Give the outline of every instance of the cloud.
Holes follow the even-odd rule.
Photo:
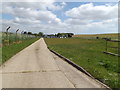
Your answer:
[[[76,34],[92,34],[107,33],[118,33],[118,24],[117,20],[119,19],[115,18],[117,19],[104,20],[106,21],[98,22],[94,22],[86,24],[68,24],[68,27],[67,32],[70,32],[71,31],[75,33]]]
[[[64,21],[66,24],[75,25],[85,25],[91,22],[91,20],[86,20],[76,19],[70,18]]]
[[[61,10],[63,8],[65,8],[63,7],[67,5],[65,4],[67,3],[63,2],[59,4],[54,3],[54,0],[50,0],[46,1],[46,0],[43,2],[5,2],[1,3],[2,5],[3,12],[2,10],[1,13],[13,13],[11,11],[17,8],[30,9],[44,10],[52,10],[50,11]]]
[[[16,17],[14,21],[12,22],[17,23],[22,25],[23,24],[30,25],[34,23],[34,24],[38,24],[42,23],[38,20],[34,20],[21,18]]]
[[[32,21],[36,20],[34,21],[39,20],[41,22],[47,23],[48,21],[52,23],[59,23],[62,21],[58,18],[57,17],[57,16],[50,11],[49,11],[42,7],[44,5],[41,5],[45,2],[41,3],[37,3],[39,4],[35,3],[4,3],[3,5],[3,9],[2,13],[5,14],[10,14],[14,16],[15,17],[19,17],[17,18],[22,19],[22,20],[19,20],[19,21],[23,21],[27,22],[25,21],[31,21],[32,19]],[[24,21],[23,19],[25,19]],[[28,20],[29,18],[30,20]],[[17,19],[17,23],[18,21]]]
[[[109,5],[104,5],[96,6],[92,4],[94,3],[87,3],[89,4],[84,4],[78,7],[73,8],[70,10],[65,12],[66,16],[68,16],[75,19],[90,20],[104,20],[111,19],[117,17],[118,11],[118,5],[113,5],[115,6]]]
[[[69,25],[70,28],[67,30],[70,31],[70,30],[75,32],[76,33],[88,33],[86,34],[91,33],[91,34],[98,33],[117,33],[118,31],[118,7],[117,3],[116,5],[105,4],[107,5],[100,5],[96,6],[92,3],[87,3],[89,4],[85,4],[81,5],[78,7],[73,8],[65,12],[65,15],[69,17],[69,18],[64,21],[67,25]]]
[[[59,3],[61,4],[56,4],[56,3],[49,5],[49,8],[47,8],[54,11],[58,10],[62,10],[67,4],[64,2]]]
[[[3,3],[2,9],[4,9],[0,12],[3,14],[6,14],[11,15],[15,18],[11,20],[9,20],[5,19],[1,21],[3,27],[3,31],[9,26],[13,27],[14,28],[10,31],[14,31],[15,27],[18,28],[20,28],[22,30],[29,30],[35,32],[39,32],[39,30],[40,30],[47,33],[48,29],[51,31],[54,30],[56,30],[57,26],[61,24],[61,20],[53,13],[52,12],[51,10],[59,10],[65,6],[65,3],[63,3],[59,5],[57,5],[52,2],[38,2],[40,3],[31,2],[33,3],[29,2],[6,2],[8,3]],[[55,28],[53,27],[56,26]]]
[[[94,33],[108,33],[117,32],[118,28],[117,21],[117,9],[118,9],[117,5],[100,5],[96,6],[92,3],[85,4],[78,6],[80,7],[75,7],[65,12],[64,12],[67,17],[66,19],[62,20],[54,13],[52,13],[56,10],[62,10],[66,5],[66,7],[68,6],[65,2],[57,3],[53,3],[52,1],[50,2],[43,2],[39,3],[31,2],[33,3],[27,2],[15,3],[3,3],[3,10],[0,12],[3,13],[8,14],[13,16],[14,18],[10,20],[5,19],[0,22],[2,22],[3,30],[3,31],[7,28],[5,27],[12,26],[11,31],[15,31],[18,27],[21,31],[26,30],[24,31],[39,32],[49,33],[67,32],[72,32],[76,34],[85,33],[83,34]]]

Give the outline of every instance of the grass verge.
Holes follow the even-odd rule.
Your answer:
[[[2,60],[0,62],[1,65],[3,63],[17,53],[31,44],[37,40],[39,39],[35,38],[34,39],[30,39],[22,42],[23,43],[9,45],[7,46],[3,46],[2,49]]]
[[[104,50],[105,52],[105,44],[106,44],[104,40],[97,40],[93,39],[87,40],[89,39],[72,38],[62,39],[56,38],[52,38],[50,39],[46,38],[45,40],[49,48],[55,51],[69,59],[75,63],[79,65],[85,69],[92,75],[97,79],[101,81],[106,84],[112,88],[120,88],[118,87],[120,84],[118,80],[118,74],[120,71],[118,68],[118,58],[117,56],[113,56],[109,55],[103,53]]]

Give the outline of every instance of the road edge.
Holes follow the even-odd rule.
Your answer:
[[[61,58],[68,63],[78,70],[82,72],[88,76],[93,79],[97,82],[102,85],[109,90],[113,90],[111,88],[102,82],[95,78],[83,68],[80,66],[79,66],[65,57],[56,52],[52,50],[48,47],[47,47],[50,51],[56,55]]]
[[[36,42],[41,39],[41,38],[37,40],[29,45],[18,52],[11,57],[3,63],[0,64],[0,67],[4,66],[4,64],[5,64],[10,60],[16,55],[17,55],[25,49],[27,48]]]

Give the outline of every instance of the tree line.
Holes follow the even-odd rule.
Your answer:
[[[65,38],[69,37],[68,38],[73,36],[75,34],[71,33],[63,33],[51,34],[45,34],[42,32],[37,33],[27,32],[22,33],[24,34],[33,35],[41,37],[52,37],[50,38],[55,37],[59,37],[57,38],[64,37],[62,38],[67,37]]]

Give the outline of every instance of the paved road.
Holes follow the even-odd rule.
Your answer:
[[[14,56],[9,60],[1,67],[0,68],[0,74],[2,77],[2,88],[99,88],[103,87],[103,86],[76,69],[67,63],[57,56],[52,53],[48,50],[46,45],[44,41],[44,39],[40,39]]]

